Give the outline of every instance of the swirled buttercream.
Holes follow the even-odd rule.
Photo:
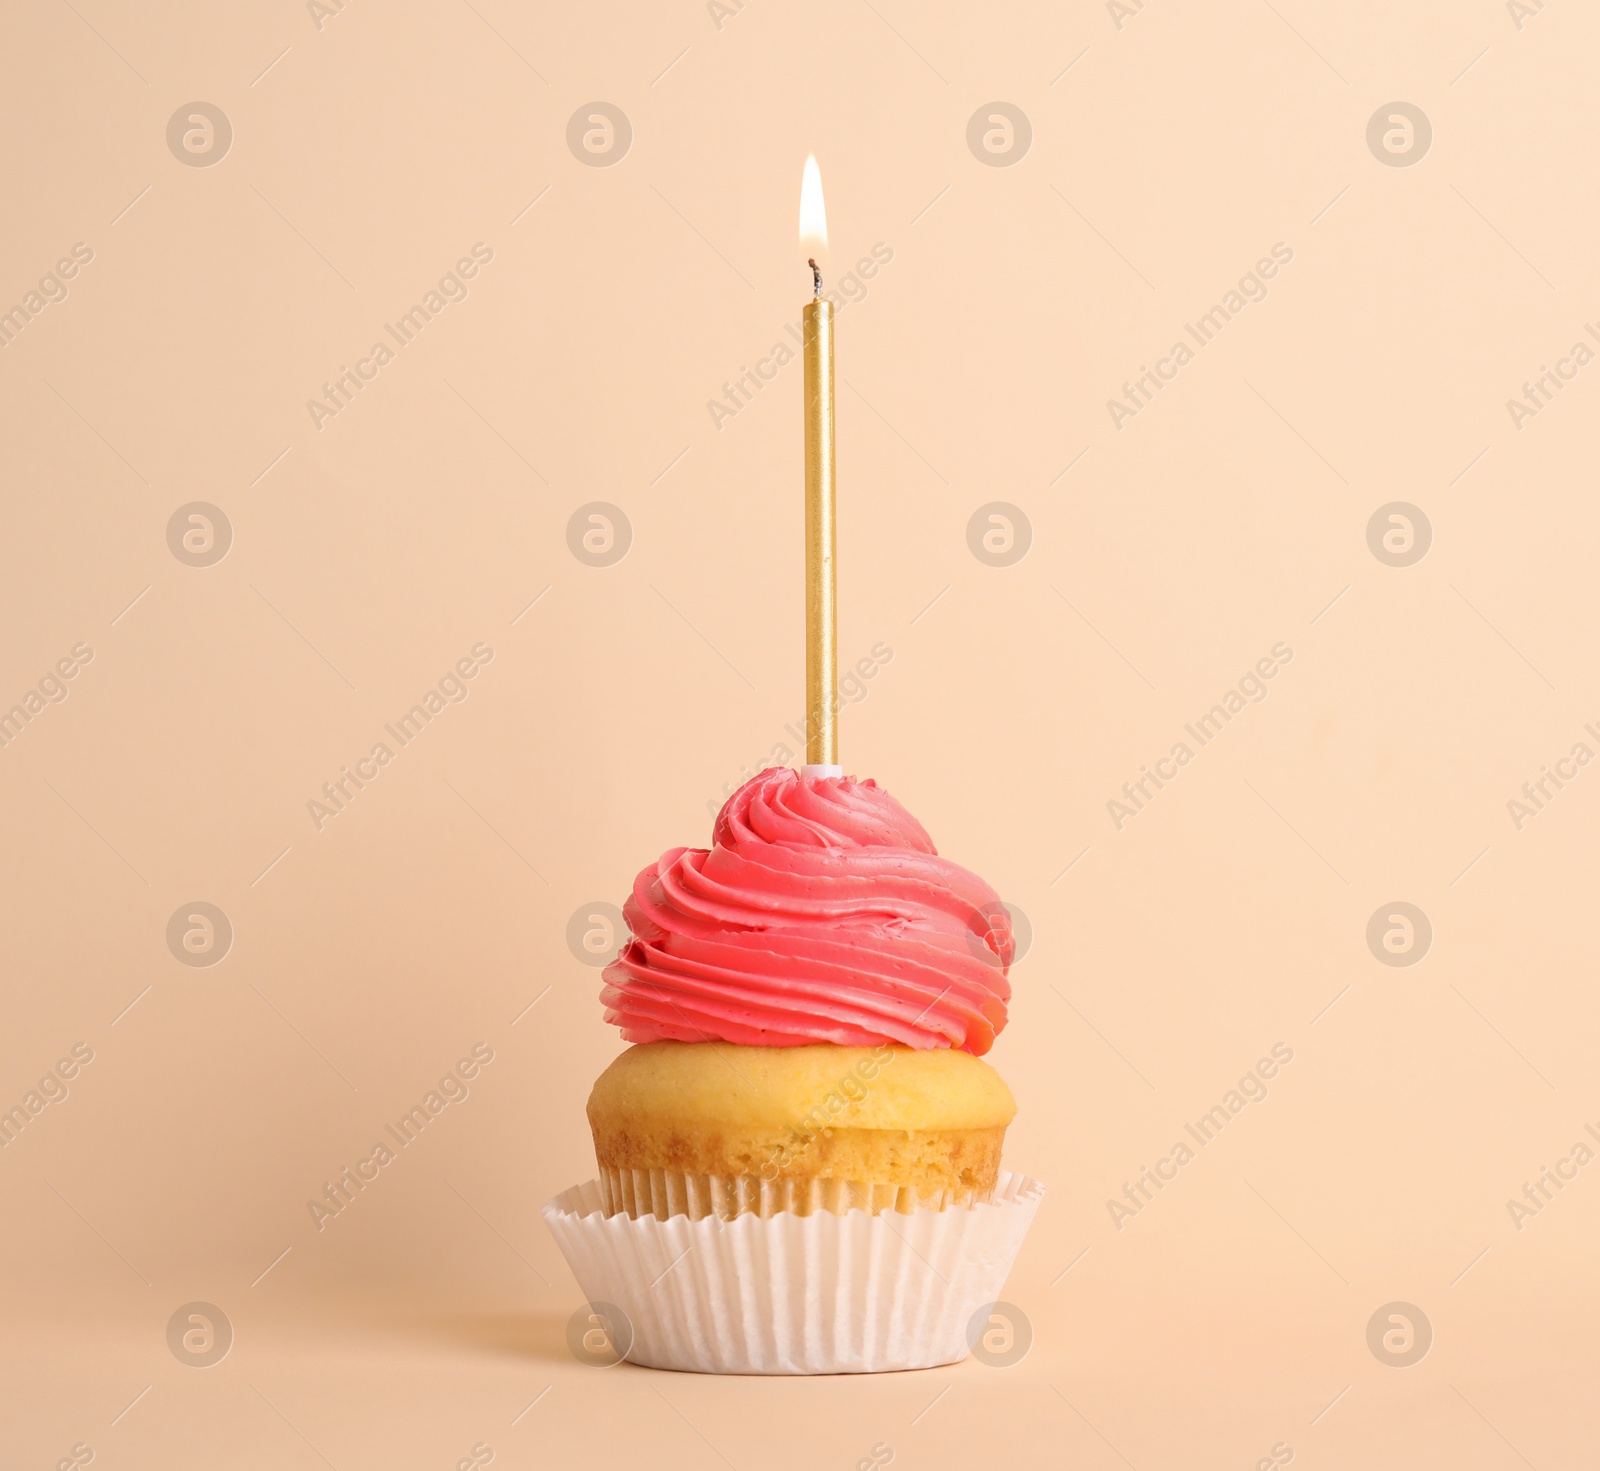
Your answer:
[[[983,1055],[1005,1023],[1014,945],[1009,915],[993,890],[977,876],[940,856],[924,829],[896,800],[870,780],[804,776],[789,768],[768,768],[735,791],[716,818],[711,849],[674,848],[640,872],[623,910],[632,935],[604,974],[604,1013],[629,1042],[718,1040],[741,1045],[790,1046],[821,1042],[863,1047],[885,1042],[919,1048],[952,1047]]]

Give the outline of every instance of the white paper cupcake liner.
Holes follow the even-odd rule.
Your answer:
[[[1045,1191],[1039,1180],[1003,1171],[989,1200],[971,1206],[870,1214],[864,1210],[718,1216],[608,1214],[597,1180],[566,1190],[541,1209],[588,1302],[620,1308],[627,1323],[612,1326],[630,1361],[653,1368],[715,1373],[806,1374],[907,1370],[957,1362],[969,1353],[969,1328],[978,1309],[996,1301]]]
[[[821,1211],[843,1214],[850,1211],[911,1213],[920,1208],[936,1210],[971,1206],[989,1198],[990,1192],[944,1190],[925,1192],[890,1183],[814,1177],[784,1177],[768,1180],[753,1176],[690,1175],[667,1170],[634,1170],[602,1166],[597,1182],[602,1210],[608,1215],[623,1213],[636,1217],[651,1215],[661,1219],[680,1214],[696,1220],[709,1215],[731,1218],[749,1212],[765,1218],[784,1212],[805,1216]]]

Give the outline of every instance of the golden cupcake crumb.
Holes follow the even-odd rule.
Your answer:
[[[665,1041],[635,1046],[617,1058],[596,1081],[587,1109],[602,1173],[667,1172],[689,1176],[738,1177],[762,1182],[852,1181],[907,1190],[917,1197],[979,1197],[994,1189],[1005,1129],[1017,1111],[1010,1090],[991,1066],[962,1051],[893,1047],[859,1048],[822,1044],[784,1049]]]

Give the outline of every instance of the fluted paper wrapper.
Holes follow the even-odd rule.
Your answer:
[[[871,1214],[864,1210],[718,1216],[609,1214],[596,1180],[568,1189],[541,1209],[587,1300],[621,1308],[632,1334],[625,1357],[647,1367],[714,1373],[809,1374],[905,1370],[953,1363],[967,1356],[969,1326],[979,1309],[997,1300],[1045,1189],[1033,1178],[1003,1171],[989,1200],[965,1207]]]

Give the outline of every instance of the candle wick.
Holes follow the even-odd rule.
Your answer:
[[[822,280],[820,271],[814,258],[808,258],[808,263],[812,269],[814,280],[814,296],[820,296],[822,289]]]

